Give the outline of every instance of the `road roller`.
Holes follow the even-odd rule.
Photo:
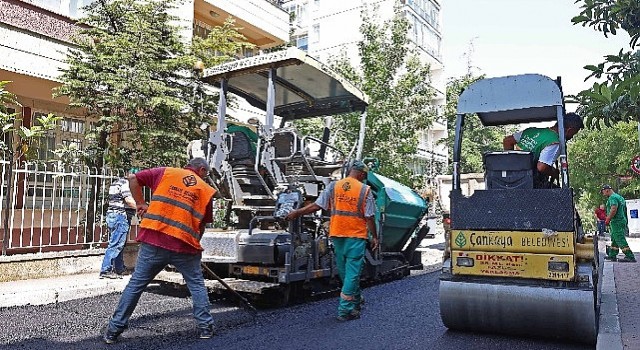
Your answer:
[[[440,312],[443,323],[448,329],[573,340],[596,344],[600,296],[601,259],[596,236],[585,234],[574,202],[574,192],[570,185],[569,170],[563,119],[565,112],[560,80],[536,74],[520,75],[482,79],[475,82],[462,92],[458,101],[453,154],[452,191],[450,195],[450,226],[446,231],[447,236],[439,287]],[[479,118],[483,127],[532,123],[538,127],[550,127],[557,123],[559,151],[555,166],[560,176],[553,182],[538,172],[535,154],[521,150],[499,150],[482,154],[485,176],[485,188],[468,195],[461,190],[460,167],[463,132],[466,118]]]

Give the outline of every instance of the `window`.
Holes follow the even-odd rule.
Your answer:
[[[439,8],[432,1],[428,0],[422,0],[412,1],[407,1],[407,5],[414,10],[415,14],[425,21],[430,25],[437,30],[440,30],[439,15]]]
[[[302,50],[307,51],[308,49],[308,34],[307,36],[306,34],[296,38],[296,46]]]
[[[197,19],[194,19],[193,26],[193,35],[196,36],[206,39],[210,33],[212,29],[212,27],[205,23]]]
[[[70,118],[64,118],[62,121],[62,131],[65,132],[69,132],[81,134],[84,134],[85,128],[85,126],[84,121]]]
[[[291,15],[293,15],[293,20],[294,24],[300,26],[304,27],[308,17],[307,14],[307,3],[299,4],[293,3],[282,8]]]
[[[48,160],[53,158],[53,153],[50,152],[56,149],[56,143],[55,130],[49,131],[43,136],[37,140],[35,144],[37,148],[37,159],[42,160]],[[33,124],[34,126],[41,125],[38,119],[40,117],[47,116],[47,113],[35,112],[32,118]]]
[[[303,24],[307,21],[307,11],[306,4],[301,4],[303,5],[298,5],[297,10],[296,16],[297,18],[297,22]]]

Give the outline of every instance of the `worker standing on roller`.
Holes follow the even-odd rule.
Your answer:
[[[336,263],[339,275],[343,283],[338,310],[338,321],[346,321],[360,318],[360,308],[363,301],[359,284],[369,232],[372,236],[372,251],[378,247],[378,240],[375,222],[375,204],[370,187],[363,183],[369,169],[362,161],[356,160],[351,166],[348,177],[336,182],[331,183],[322,193],[315,202],[289,213],[286,218],[291,221],[299,216],[321,210],[329,210],[331,215],[329,233],[332,240],[336,257]]]

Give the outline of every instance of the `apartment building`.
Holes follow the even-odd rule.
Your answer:
[[[51,157],[50,151],[62,145],[74,144],[80,148],[86,146],[85,131],[90,128],[93,121],[86,118],[81,111],[71,111],[67,108],[69,101],[64,98],[52,98],[52,89],[60,85],[60,69],[65,67],[66,51],[73,46],[71,38],[80,29],[76,22],[83,14],[82,8],[97,0],[0,0],[0,80],[9,81],[8,90],[16,95],[21,107],[16,106],[25,126],[32,126],[38,115],[52,113],[64,117],[56,131],[41,142],[39,154],[42,160]],[[241,56],[252,56],[265,49],[280,45],[289,40],[289,15],[279,5],[279,1],[271,0],[185,0],[174,11],[180,19],[181,35],[187,42],[194,36],[206,36],[214,26],[220,25],[230,16],[235,18],[241,32],[257,48],[243,52]]]
[[[375,6],[379,7],[378,13],[380,21],[391,19],[394,13],[394,6],[400,5],[403,13],[411,25],[409,36],[411,44],[415,47],[420,59],[431,66],[431,85],[438,93],[433,101],[434,105],[443,107],[445,103],[446,83],[444,73],[441,50],[442,37],[441,30],[441,11],[440,0],[352,0],[348,1],[338,0],[285,0],[283,7],[293,15],[295,30],[293,40],[297,46],[322,61],[327,62],[345,51],[355,67],[359,64],[357,43],[361,40],[360,27],[362,22],[361,15],[364,5],[371,10]],[[420,160],[414,166],[414,173],[432,176],[431,172],[435,161],[447,165],[448,153],[446,147],[437,142],[447,136],[446,120],[442,119],[437,121],[427,130],[418,131],[418,156]]]
[[[52,89],[61,85],[59,70],[65,68],[66,53],[74,45],[71,39],[81,28],[76,22],[83,14],[82,8],[95,0],[0,0],[0,81],[12,81],[6,88],[17,96],[19,105],[9,106],[22,120],[24,126],[30,127],[35,124],[38,116],[52,113],[63,118],[56,129],[41,140],[38,150],[39,160],[50,160],[54,157],[50,151],[65,145],[74,145],[81,149],[87,146],[86,132],[95,123],[80,110],[70,110],[68,98],[52,98]],[[103,226],[100,218],[102,198],[95,188],[106,188],[115,174],[103,169],[103,174],[81,166],[71,168],[57,166],[55,162],[10,165],[6,159],[0,159],[0,200],[3,208],[0,212],[0,237],[2,241],[2,252],[39,252],[46,246],[52,249],[71,249],[83,243],[104,243]],[[183,0],[175,11],[182,27],[181,36],[187,43],[195,36],[206,36],[214,26],[221,25],[230,16],[234,17],[241,33],[257,48],[240,53],[240,57],[251,56],[289,41],[289,14],[279,6],[279,1],[257,0]],[[5,142],[18,142],[17,135],[5,135]]]

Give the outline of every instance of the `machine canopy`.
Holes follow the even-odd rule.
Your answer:
[[[276,73],[274,78],[275,90],[275,100],[274,113],[285,120],[298,119],[317,116],[332,115],[364,110],[367,105],[367,98],[364,93],[327,66],[296,48],[289,49],[242,59],[216,66],[205,70],[203,80],[211,85],[219,86],[222,79],[228,79],[228,91],[244,98],[253,106],[265,111],[267,107],[267,95],[270,69],[274,68]]]
[[[457,114],[477,114],[484,126],[491,126],[536,122],[557,121],[557,106],[563,106],[563,95],[558,83],[554,80],[546,76],[537,74],[526,74],[522,75],[482,79],[472,84],[460,94],[457,110]]]

